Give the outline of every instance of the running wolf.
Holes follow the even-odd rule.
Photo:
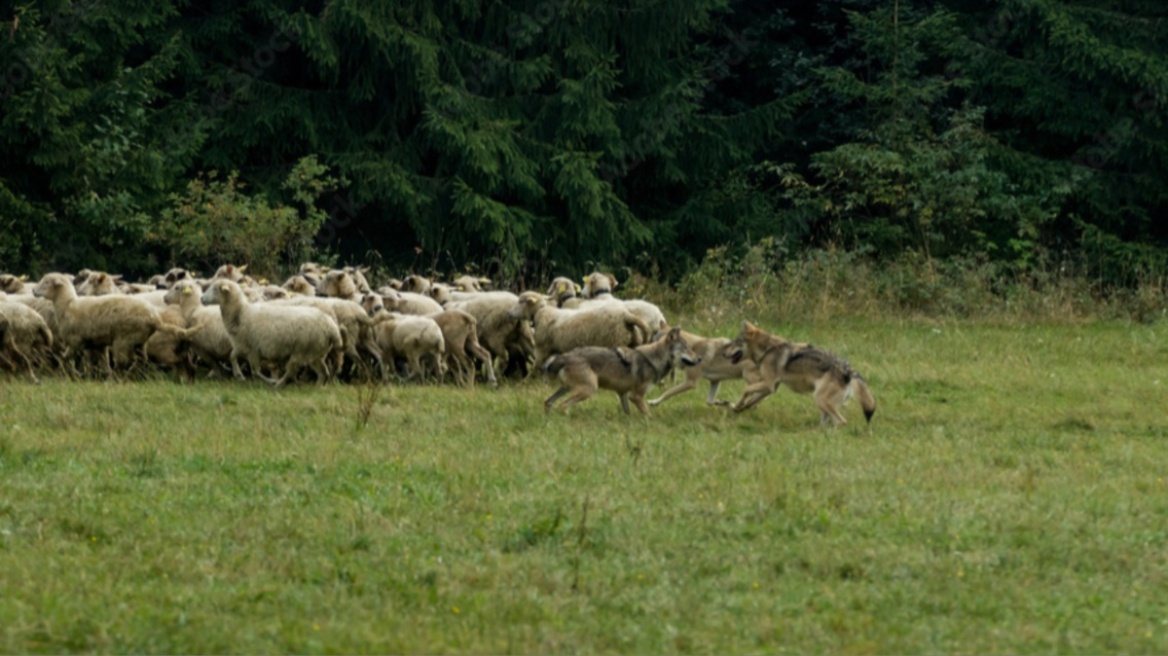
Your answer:
[[[750,408],[777,390],[780,384],[786,384],[796,393],[813,395],[814,400],[821,413],[821,423],[833,422],[836,426],[847,423],[840,411],[852,394],[859,398],[866,419],[869,423],[875,412],[875,401],[863,377],[841,358],[825,350],[811,346],[801,348],[779,336],[767,332],[745,320],[739,334],[726,350],[726,354],[734,363],[746,357],[758,366],[760,379],[746,387],[740,400],[731,406],[735,413]]]
[[[618,394],[624,413],[629,413],[629,399],[645,417],[650,414],[644,398],[650,388],[678,364],[690,366],[699,362],[681,335],[681,328],[673,328],[655,341],[635,347],[580,347],[552,357],[542,366],[543,372],[557,374],[562,386],[544,401],[545,412],[549,410],[556,401],[565,395],[571,393],[559,406],[565,412],[571,405],[589,398],[599,389],[609,389]]]

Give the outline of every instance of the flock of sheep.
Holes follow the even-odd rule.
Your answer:
[[[188,381],[200,376],[257,377],[278,386],[303,379],[324,383],[342,377],[348,380],[450,380],[467,387],[480,377],[497,386],[499,369],[518,368],[521,376],[537,370],[551,356],[581,346],[634,346],[652,340],[666,325],[661,309],[647,301],[618,299],[611,295],[617,280],[600,272],[585,277],[583,286],[563,277],[553,280],[546,292],[527,291],[519,294],[482,289],[487,280],[465,275],[445,285],[414,275],[373,288],[360,268],[328,269],[309,263],[279,287],[247,276],[246,266],[223,265],[211,278],[201,279],[179,267],[140,284],[126,283],[107,273],[84,270],[75,275],[50,273],[35,282],[10,274],[0,275],[0,367],[38,382],[37,371],[56,368],[71,376],[117,376],[152,365],[176,371]]]

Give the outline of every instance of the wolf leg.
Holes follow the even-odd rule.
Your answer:
[[[654,407],[675,396],[695,388],[697,383],[687,378],[688,379],[663,393],[659,398],[653,399],[648,401],[649,405]]]
[[[549,410],[556,401],[570,391],[569,387],[565,385],[559,388],[550,396],[545,400],[544,405],[545,413]]]
[[[837,395],[834,390],[824,387],[817,390],[814,395],[815,403],[821,411],[821,424],[826,424],[829,418],[836,427],[847,423],[846,419],[841,415],[836,405]]]

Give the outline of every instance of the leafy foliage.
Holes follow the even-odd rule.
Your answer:
[[[288,206],[272,205],[263,196],[249,196],[234,172],[222,180],[215,171],[189,182],[185,194],[171,195],[173,206],[163,212],[151,239],[171,248],[171,262],[186,262],[210,271],[223,262],[247,263],[253,272],[273,274],[279,271],[282,263],[308,260],[312,254],[312,239],[327,218],[327,214],[315,206],[317,199],[338,183],[312,156],[300,161],[282,185],[303,207],[303,211]]]
[[[0,19],[0,257],[6,269],[98,267],[135,272],[180,255],[221,261],[238,252],[219,242],[193,246],[174,203],[209,193],[227,206],[255,209],[285,235],[293,202],[304,230],[325,225],[311,247],[347,257],[378,251],[384,262],[429,269],[476,265],[509,283],[594,266],[629,266],[678,280],[713,248],[772,237],[785,248],[843,247],[889,260],[910,252],[927,260],[974,257],[1026,268],[1058,252],[1092,250],[1100,255],[1091,273],[1108,283],[1129,284],[1128,270],[1161,271],[1168,231],[1157,218],[1168,208],[1168,130],[1161,111],[1168,100],[1168,15],[1159,3],[1109,0],[893,0],[755,3],[744,0],[618,1],[547,0],[361,3],[352,0],[128,3],[58,0],[17,6]],[[337,177],[308,201],[284,187],[289,172],[309,155]],[[345,221],[324,221],[312,208],[331,192],[344,196]],[[301,256],[310,244],[300,232],[274,259]],[[237,172],[212,183],[211,171]]]

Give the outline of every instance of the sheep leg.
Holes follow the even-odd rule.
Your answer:
[[[31,358],[24,353],[13,341],[8,344],[9,350],[22,360],[32,382],[39,385],[40,382],[35,373]],[[20,368],[14,361],[9,360],[15,370]]]
[[[5,352],[1,351],[0,350],[0,364],[2,364],[7,368],[15,372],[19,367]]]
[[[278,379],[270,379],[259,374],[261,378],[278,388],[282,388],[294,374],[298,374],[301,368],[300,363],[291,359],[286,366],[283,375]]]
[[[249,353],[247,359],[253,375],[258,378],[271,384],[276,384],[277,379],[274,376],[279,372],[273,371],[273,377],[263,375],[262,361],[258,354],[254,353]],[[288,376],[288,371],[291,367],[287,367],[281,379],[286,380]]]
[[[326,360],[322,359],[317,361],[313,361],[310,366],[316,374],[318,378],[318,385],[325,386],[328,382],[330,377]]]
[[[415,352],[411,352],[408,356],[408,365],[409,371],[406,380],[408,381],[416,378],[423,382],[424,382],[424,370],[422,366],[420,355]]]
[[[542,349],[536,348],[534,365],[530,368],[526,377],[525,376],[525,381],[530,380],[535,374],[535,372],[540,371],[542,366],[552,354]]]
[[[497,388],[499,384],[497,380],[493,363],[493,359],[487,351],[476,340],[472,341],[468,340],[465,348],[472,355],[482,361],[485,365],[488,381],[493,387]],[[477,367],[472,367],[472,377],[476,372]]]
[[[382,351],[373,339],[367,339],[362,342],[362,347],[372,359],[375,366],[369,366],[367,358],[363,360],[366,366],[368,377],[372,380],[374,376],[380,377],[382,381],[386,380],[386,375]]]
[[[105,366],[105,371],[108,377],[117,378],[116,373],[116,367],[123,362],[122,353],[119,343],[115,341],[114,345],[105,349],[103,355],[103,362]]]
[[[62,366],[66,371],[66,373],[75,379],[81,379],[81,372],[77,369],[75,359],[75,353],[72,345],[66,345],[61,356]]]
[[[237,380],[246,380],[240,367],[239,360],[241,353],[239,349],[233,347],[229,357],[233,375]]]

